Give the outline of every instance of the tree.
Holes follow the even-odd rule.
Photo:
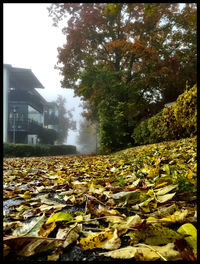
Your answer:
[[[97,125],[97,124],[91,122],[84,118],[80,123],[80,125],[79,134],[77,138],[77,142],[80,147],[80,152],[84,154],[98,153],[97,152],[98,144]]]
[[[56,140],[58,135],[56,131],[52,129],[42,128],[42,130],[41,130],[39,135],[40,143],[41,144],[47,144],[54,145],[54,144]]]
[[[76,95],[82,96],[88,103],[90,111],[99,123],[100,133],[100,144],[105,146],[112,151],[117,148],[122,148],[134,143],[131,139],[131,134],[135,126],[145,117],[152,116],[162,108],[165,103],[176,100],[177,96],[183,92],[186,80],[191,85],[196,84],[196,4],[186,4],[180,12],[178,3],[155,3],[151,4],[145,3],[109,3],[86,3],[64,4],[60,3],[51,5],[49,12],[56,25],[67,13],[71,15],[63,32],[66,36],[67,44],[58,49],[58,62],[57,67],[63,76],[62,88],[74,88]]]
[[[58,115],[57,134],[57,143],[59,144],[63,144],[65,140],[67,140],[68,133],[69,129],[73,129],[72,130],[76,129],[76,122],[72,119],[72,115],[71,111],[67,111],[65,107],[66,101],[67,100],[60,95],[58,95],[56,102],[56,103],[58,107]]]

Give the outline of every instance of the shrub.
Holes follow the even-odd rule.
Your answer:
[[[174,114],[177,121],[187,132],[189,134],[191,134],[191,136],[195,135],[197,132],[197,86],[196,84],[188,91],[187,91],[179,96],[177,100],[175,109],[174,110]]]
[[[161,124],[162,126],[162,136],[164,140],[174,140],[182,138],[189,136],[188,135],[185,130],[177,120],[174,113],[174,109],[176,109],[176,102],[175,104],[164,108],[162,112]]]
[[[134,129],[133,137],[134,139],[134,143],[139,145],[144,144],[148,144],[149,142],[150,130],[149,132],[148,125],[148,119],[144,120]]]
[[[53,145],[49,146],[49,151],[51,155],[61,155],[74,154],[78,153],[76,151],[76,147],[72,145]]]
[[[189,90],[187,90],[177,98],[177,101],[173,105],[166,107],[161,111],[151,118],[141,122],[134,130],[132,136],[136,144],[141,145],[141,144],[156,143],[167,140],[175,140],[187,137],[196,135],[197,131],[197,86],[195,85]]]
[[[147,143],[154,143],[163,141],[162,130],[163,130],[162,123],[162,111],[147,120],[147,128],[149,131],[149,135],[148,139],[145,140],[149,142]]]
[[[3,153],[4,157],[24,157],[39,156],[37,157],[44,156],[64,155],[71,154],[76,154],[76,147],[71,145],[38,145],[20,144],[16,144],[4,143],[3,148]]]
[[[16,144],[15,146],[15,144],[7,143],[3,143],[3,156],[6,157],[14,157],[15,149]]]

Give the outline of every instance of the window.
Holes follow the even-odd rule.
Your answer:
[[[43,114],[40,113],[40,112],[33,108],[29,105],[28,106],[28,119],[34,120],[35,121],[41,124],[43,124]]]

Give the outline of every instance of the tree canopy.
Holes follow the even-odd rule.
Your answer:
[[[103,151],[111,151],[134,144],[130,136],[135,126],[143,119],[153,115],[161,109],[165,103],[173,101],[184,91],[186,81],[191,85],[196,84],[196,44],[197,12],[195,3],[185,3],[180,10],[180,4],[176,3],[69,3],[59,3],[50,5],[49,14],[53,19],[55,26],[68,15],[70,16],[62,32],[66,35],[66,44],[58,49],[58,62],[56,68],[60,70],[63,77],[62,88],[73,88],[76,95],[81,96],[88,102],[90,118],[98,120],[100,131],[100,145]]]

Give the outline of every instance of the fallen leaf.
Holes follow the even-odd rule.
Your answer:
[[[183,261],[196,261],[197,259],[197,253],[195,252],[194,251],[189,245],[186,241],[185,239],[179,239],[174,242],[174,243],[176,247],[180,253]]]
[[[141,261],[154,261],[159,259],[164,260],[162,259],[169,260],[181,260],[180,253],[173,248],[175,247],[173,243],[170,243],[164,246],[150,246],[143,244],[138,244],[138,246],[127,246],[127,247],[108,252],[99,253],[100,256],[104,256],[111,257],[115,259],[127,259],[136,258],[136,260]]]
[[[173,198],[176,193],[169,193],[171,194],[160,195],[156,197],[157,201],[157,202],[162,203],[163,203]]]
[[[119,221],[108,220],[112,223],[111,227],[114,228],[115,228],[120,231],[124,229],[127,229],[132,228],[136,225],[135,224],[141,221],[141,217],[140,216],[136,214],[137,215],[126,217],[128,218],[123,219],[121,218],[117,220]]]
[[[163,195],[169,192],[175,188],[179,187],[177,186],[179,185],[169,185],[162,188],[156,189],[155,190],[155,194],[161,196],[159,195]]]
[[[150,217],[145,220],[148,222],[166,222],[173,223],[180,222],[184,221],[184,220],[188,214],[188,210],[180,210],[173,213],[173,214],[167,217],[162,218],[158,219],[159,218]]]
[[[46,222],[46,224],[49,224],[55,221],[55,222],[60,221],[71,221],[73,218],[71,214],[66,212],[65,213],[63,212],[57,212],[59,213],[52,214],[48,219]]]
[[[117,229],[115,229],[113,233],[113,237],[112,238],[107,240],[103,243],[102,248],[105,249],[111,250],[118,249],[121,245],[121,241],[119,237],[118,236]]]
[[[56,225],[55,221],[51,222],[53,223],[47,224],[46,223],[41,226],[39,232],[39,234],[37,235],[44,237],[48,237],[49,234],[55,229]]]
[[[111,195],[111,198],[118,199],[122,200],[124,202],[123,206],[127,204],[127,203],[130,204],[134,204],[139,201],[140,197],[140,192],[136,190],[136,191],[121,192]]]
[[[189,236],[184,238],[187,242],[193,249],[195,252],[196,254],[197,250],[197,230],[194,225],[190,223],[185,223],[187,224],[184,224],[176,231],[180,233],[180,234],[189,235]]]
[[[33,218],[33,219],[30,223],[24,224],[24,226],[17,228],[13,231],[13,236],[37,236],[39,232],[40,228],[43,224],[45,220],[45,216],[44,214],[41,216],[37,217]]]
[[[79,234],[82,230],[82,225],[78,224],[76,224],[72,226],[67,228],[60,228],[57,233],[56,238],[63,239],[64,239],[64,241],[62,245],[63,248],[65,248],[70,244],[78,239],[79,235]]]
[[[88,236],[84,238],[81,238],[79,242],[79,246],[80,246],[82,250],[94,249],[95,248],[114,249],[119,248],[121,244],[120,238],[117,235],[117,230],[115,230],[114,233],[110,231],[104,232],[99,233]]]
[[[144,243],[157,246],[158,245],[162,245],[174,242],[175,240],[183,238],[183,235],[177,232],[172,229],[165,227],[161,225],[152,225],[148,224],[145,226],[140,230],[136,230],[132,232],[130,238],[131,236],[132,243],[135,244],[139,243],[140,241],[144,241]]]
[[[5,237],[4,239],[4,243],[12,249],[12,251],[16,252],[17,255],[26,256],[30,256],[43,251],[46,251],[52,248],[59,246],[63,239],[48,238],[40,237],[30,237],[26,236],[16,237],[11,236],[9,237]]]

